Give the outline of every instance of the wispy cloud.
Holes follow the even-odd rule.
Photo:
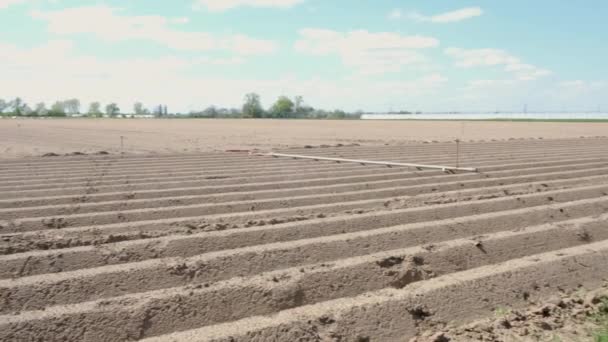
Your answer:
[[[99,5],[100,6],[80,7],[48,12],[38,11],[31,12],[33,18],[46,21],[48,25],[48,29],[51,33],[60,35],[91,34],[101,39],[114,42],[136,40],[151,41],[175,50],[192,51],[219,50],[229,51],[244,55],[253,54],[270,54],[276,50],[276,44],[272,41],[257,39],[241,34],[221,36],[206,32],[181,31],[171,26],[174,24],[184,24],[188,22],[187,18],[168,18],[156,15],[136,16],[123,15],[120,9]]]
[[[240,7],[272,8],[289,8],[304,2],[306,0],[195,0],[194,8],[196,9],[205,8],[212,12],[221,12]]]
[[[425,63],[426,57],[415,50],[436,47],[440,44],[436,38],[423,36],[403,36],[397,33],[387,32],[372,33],[365,30],[352,31],[344,33],[331,30],[309,28],[300,30],[300,39],[294,44],[297,52],[320,56],[339,55],[344,65],[356,69],[358,73],[369,74],[380,74],[390,72],[399,72],[405,65]]]
[[[9,6],[18,4],[23,3],[26,1],[24,0],[0,0],[0,9],[4,9],[9,7]]]
[[[402,18],[403,16],[403,14],[401,10],[399,9],[394,9],[388,14],[388,18],[392,20],[397,20]]]
[[[453,11],[442,13],[435,15],[429,16],[421,14],[417,12],[410,12],[408,15],[409,18],[414,20],[423,22],[440,23],[450,23],[457,22],[469,19],[483,15],[483,10],[479,7],[469,7]]]
[[[21,96],[31,103],[41,101],[50,102],[61,98],[76,97],[85,103],[90,101],[117,102],[122,108],[129,109],[135,98],[151,105],[160,99],[175,107],[199,100],[200,96],[200,89],[205,88],[207,96],[210,92],[219,93],[220,86],[223,96],[231,95],[233,83],[224,83],[202,78],[192,73],[198,66],[211,65],[219,68],[242,63],[242,57],[214,58],[205,56],[188,58],[175,56],[155,57],[125,57],[109,60],[92,55],[83,54],[74,42],[67,40],[54,40],[33,48],[24,48],[9,44],[0,43],[0,50],[6,53],[0,54],[0,74],[13,81],[10,87],[0,87],[3,96],[14,97]],[[234,94],[237,103],[245,90],[239,87],[240,93]],[[57,80],[61,80],[61,86],[57,87]]]
[[[576,90],[591,90],[600,89],[608,86],[608,82],[600,81],[595,81],[575,80],[570,81],[563,81],[557,84],[560,88]]]
[[[484,79],[480,79],[478,80],[473,80],[468,82],[467,87],[469,89],[486,89],[490,87],[503,87],[512,86],[518,83],[516,80],[504,80]]]
[[[73,97],[79,98],[83,104],[93,101],[99,101],[103,103],[116,102],[122,109],[129,110],[136,99],[148,104],[154,104],[161,100],[175,110],[185,111],[204,108],[211,104],[223,106],[238,106],[242,100],[242,95],[253,90],[259,93],[267,106],[281,94],[301,94],[312,104],[321,108],[343,108],[349,110],[365,108],[383,108],[386,102],[398,103],[437,92],[448,79],[440,74],[434,73],[416,78],[393,80],[380,80],[376,82],[353,82],[347,79],[315,77],[299,78],[280,74],[268,79],[261,79],[250,76],[234,79],[210,76],[192,72],[198,64],[223,64],[238,63],[238,60],[194,59],[175,57],[127,57],[116,60],[105,60],[78,50],[77,44],[59,39],[34,48],[24,48],[0,43],[0,50],[7,53],[0,55],[0,74],[12,80],[9,88],[0,86],[4,98],[21,96],[30,104],[42,101],[49,103],[58,99]],[[57,87],[57,80],[61,80],[61,87]],[[201,96],[202,88],[205,96]]]
[[[544,76],[550,75],[551,71],[525,63],[516,57],[503,50],[495,49],[463,49],[454,47],[445,49],[445,53],[449,56],[455,59],[455,66],[463,68],[468,68],[480,66],[503,66],[504,70],[513,74],[519,80],[534,80]]]
[[[177,17],[169,20],[171,23],[178,24],[186,24],[190,22],[190,19],[187,17]]]

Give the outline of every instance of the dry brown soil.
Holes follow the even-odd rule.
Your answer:
[[[40,120],[18,119],[1,119],[0,124],[0,157],[38,156],[47,153],[63,154],[77,152],[92,153],[100,151],[146,153],[162,153],[216,151],[223,151],[227,149],[254,148],[266,149],[290,146],[350,144],[395,144],[416,141],[449,141],[457,138],[467,141],[543,138],[547,139],[603,136],[608,135],[608,123],[528,123],[524,122],[380,121],[254,120],[217,120],[183,119],[161,120],[107,119],[54,119]],[[121,150],[121,135],[124,143]]]
[[[288,159],[224,152],[142,154],[147,148],[161,153],[164,139],[173,139],[167,148],[178,146],[183,137],[171,131],[171,125],[182,125],[188,134],[221,145],[221,129],[206,138],[195,125],[228,125],[233,121],[121,121],[117,120],[2,121],[3,134],[11,123],[25,129],[0,138],[31,153],[56,152],[57,156],[4,159],[0,163],[0,341],[359,341],[512,341],[513,336],[534,342],[537,335],[553,339],[552,328],[564,340],[574,335],[591,339],[601,324],[587,320],[600,312],[601,297],[586,295],[602,287],[608,279],[608,138],[508,140],[524,131],[503,131],[504,141],[469,142],[461,144],[459,163],[480,169],[478,173],[458,173]],[[343,133],[344,141],[305,130],[312,121],[285,121],[295,134],[284,128],[257,147],[274,147],[281,138],[301,146],[331,143],[334,147],[291,148],[284,151],[322,156],[447,165],[455,164],[455,142],[349,146],[334,146],[355,142],[353,132]],[[129,130],[130,124],[138,139],[130,150],[139,154],[116,155],[107,142]],[[397,137],[399,130],[394,123],[371,122],[370,132],[360,129],[360,140],[380,139],[380,125]],[[354,122],[323,122],[315,127],[328,132],[333,125],[361,125]],[[92,152],[109,149],[110,155],[62,155],[69,152]],[[284,125],[274,121],[250,122],[254,126]],[[143,125],[155,125],[157,133],[144,133]],[[225,128],[227,140],[240,135]],[[103,129],[82,130],[83,126],[95,124]],[[252,147],[249,138],[241,138],[243,146]],[[500,314],[499,321],[479,321]],[[589,136],[596,127],[587,126]]]

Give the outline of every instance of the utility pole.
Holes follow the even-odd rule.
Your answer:
[[[456,167],[459,168],[460,166],[460,156],[459,158],[460,150],[460,139],[457,139],[455,140],[456,144]]]

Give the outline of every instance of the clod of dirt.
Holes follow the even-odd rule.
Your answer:
[[[392,267],[396,265],[402,264],[404,260],[404,257],[396,257],[392,256],[390,257],[377,262],[378,265],[383,268],[387,268]]]
[[[109,155],[110,153],[106,151],[100,151],[95,153],[97,155]]]
[[[323,316],[319,318],[319,322],[323,325],[327,325],[335,323],[335,320],[333,318],[323,315],[325,316]]]
[[[293,217],[277,218],[273,218],[269,220],[250,220],[246,222],[244,226],[247,228],[256,226],[275,225],[287,223],[305,221],[310,219],[313,217],[303,216],[295,216]]]
[[[494,318],[475,322],[461,327],[443,328],[438,332],[433,329],[424,332],[419,336],[410,340],[410,342],[435,342],[437,336],[443,336],[449,341],[595,341],[597,337],[603,335],[608,323],[608,294],[605,288],[587,294],[576,292],[551,298],[537,306],[530,307],[526,310],[511,310]]]
[[[428,251],[432,251],[438,247],[434,244],[425,244],[427,245],[423,245],[422,248]]]
[[[192,280],[196,275],[198,270],[192,268],[186,264],[184,263],[182,264],[170,266],[168,270],[170,274],[186,277],[184,278]]]
[[[298,286],[300,285],[293,283],[295,284],[285,284],[284,286],[280,286],[274,289],[270,293],[272,300],[273,306],[279,310],[283,310],[300,306],[305,302],[305,292]]]
[[[51,153],[46,153],[41,156],[43,157],[59,157],[60,155],[55,153],[49,152]]]
[[[411,314],[413,319],[417,321],[425,320],[427,318],[433,315],[432,314],[426,307],[419,305],[417,305],[412,308],[408,308],[407,311]]]
[[[452,339],[446,336],[445,333],[441,332],[440,332],[433,334],[434,335],[428,337],[428,341],[431,342],[448,342],[452,341]]]
[[[385,276],[389,277],[388,285],[399,290],[412,283],[434,277],[434,273],[424,267],[424,260],[419,257],[408,257],[407,259],[403,257],[390,257],[376,262],[379,267],[388,269],[384,273]]]
[[[44,219],[42,220],[42,224],[48,228],[57,229],[59,229],[64,228],[68,226],[68,222],[62,218],[51,218],[49,219]]]
[[[577,233],[577,237],[582,241],[587,242],[591,242],[593,239],[590,233],[584,230],[581,230],[581,231]]]
[[[222,231],[227,229],[231,226],[228,224],[218,223],[214,225],[214,229],[217,231]]]

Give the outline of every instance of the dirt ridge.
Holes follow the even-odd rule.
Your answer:
[[[498,306],[523,307],[561,293],[600,286],[608,272],[608,138],[552,140],[523,140],[464,143],[460,162],[480,168],[480,173],[447,174],[437,171],[423,171],[250,156],[246,153],[211,153],[154,155],[63,156],[6,161],[0,169],[0,340],[136,341],[257,341],[280,340],[321,341],[400,341],[489,316]],[[342,146],[287,149],[292,153],[454,164],[454,142],[392,146]]]

